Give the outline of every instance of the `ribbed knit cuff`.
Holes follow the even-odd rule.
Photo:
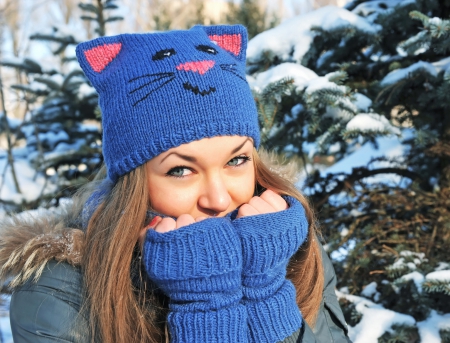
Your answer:
[[[302,317],[299,309],[296,303],[296,293],[293,284],[288,280],[285,279],[280,289],[270,297],[260,301],[252,301],[244,298],[243,303],[246,307],[248,315],[249,331],[249,342],[268,343],[275,343],[281,341],[290,336],[302,326]]]
[[[211,218],[162,234],[150,229],[147,233],[143,251],[143,262],[149,277],[170,299],[169,304],[168,326],[171,337],[170,341],[174,343],[198,343],[208,342],[243,343],[247,342],[247,313],[245,307],[240,303],[242,299],[241,274],[242,270],[242,257],[240,241],[236,232],[229,219],[225,218]]]
[[[193,312],[170,312],[168,316],[168,323],[170,335],[170,342],[175,343],[229,343],[244,343],[248,342],[247,323],[247,312],[244,306],[239,303],[234,306],[214,311],[203,312],[199,311]]]
[[[241,239],[243,258],[243,272],[242,281],[243,299],[242,303],[246,306],[248,314],[249,332],[249,341],[261,343],[276,343],[288,337],[301,327],[302,319],[300,311],[296,303],[296,292],[292,283],[286,279],[286,268],[290,258],[305,240],[308,232],[308,224],[303,207],[299,201],[291,197],[284,197],[289,205],[289,209],[279,212],[245,217],[234,220],[233,223]]]
[[[241,239],[243,258],[243,274],[248,275],[264,274],[269,270],[273,268],[279,268],[283,265],[287,265],[289,259],[306,239],[308,232],[308,224],[303,206],[297,199],[290,197],[284,197],[290,206],[287,210],[271,213],[243,217],[233,221],[233,225],[236,229]]]
[[[191,293],[188,297],[198,295],[200,301],[211,292],[228,292],[232,289],[240,289],[241,283],[242,255],[239,237],[228,219],[222,218],[211,218],[165,233],[159,233],[153,230],[148,230],[143,250],[143,262],[149,276],[172,300],[191,301],[196,299],[184,299],[183,294]]]

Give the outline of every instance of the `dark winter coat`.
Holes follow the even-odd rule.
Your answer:
[[[84,343],[89,342],[88,325],[87,318],[80,313],[80,308],[82,301],[81,289],[82,281],[82,275],[79,267],[74,266],[66,262],[59,262],[50,259],[46,264],[38,280],[34,281],[31,274],[25,283],[15,288],[11,300],[10,316],[13,338],[16,343],[39,343],[62,342]],[[346,343],[350,342],[347,336],[347,326],[337,300],[335,293],[336,278],[333,267],[327,255],[323,251],[323,262],[325,274],[325,285],[319,314],[315,328],[311,330],[305,322],[301,329],[282,342],[289,343],[300,342],[307,343],[332,343]],[[70,254],[78,254],[74,250]],[[57,244],[63,244],[60,239]]]

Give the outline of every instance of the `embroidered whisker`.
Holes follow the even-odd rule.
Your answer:
[[[160,76],[164,76],[169,77],[174,75],[174,73],[172,72],[161,72],[163,73],[147,74],[143,75],[133,78],[128,81],[130,83],[138,80],[144,78],[149,77]]]
[[[157,82],[161,80],[169,77],[173,77],[174,76],[172,72],[172,75],[167,75],[161,76],[156,79],[150,81],[130,91],[129,94],[131,94],[153,83]]]
[[[135,106],[140,102],[144,100],[154,92],[159,89],[166,85],[167,84],[172,81],[176,78],[174,75],[173,77],[165,82],[159,86],[157,88],[153,89],[142,98],[134,103],[133,106]]]
[[[235,66],[236,65],[223,64],[219,66],[222,70],[227,71],[233,74],[244,81],[247,82],[247,80],[239,74],[233,69]]]

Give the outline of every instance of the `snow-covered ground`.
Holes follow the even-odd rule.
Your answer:
[[[356,305],[356,310],[363,315],[362,320],[354,327],[349,326],[349,336],[353,343],[378,343],[378,338],[385,332],[390,330],[394,324],[417,325],[422,343],[441,343],[439,330],[444,329],[450,329],[450,314],[439,315],[436,311],[432,310],[430,316],[425,320],[421,322],[416,322],[413,317],[386,309],[384,307],[369,300],[365,297],[346,294],[341,291],[336,291],[338,298],[345,298]]]
[[[9,297],[4,298],[2,297],[5,301],[1,306],[0,304],[0,336],[1,334],[0,342],[5,343],[11,343],[13,342],[10,325],[9,314]]]

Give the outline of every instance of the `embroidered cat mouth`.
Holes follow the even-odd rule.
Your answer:
[[[207,90],[200,90],[198,86],[194,86],[192,85],[188,82],[184,82],[183,85],[184,89],[185,89],[192,92],[196,95],[201,95],[203,96],[208,95],[214,92],[216,92],[216,88],[214,87],[209,87],[209,89]]]

